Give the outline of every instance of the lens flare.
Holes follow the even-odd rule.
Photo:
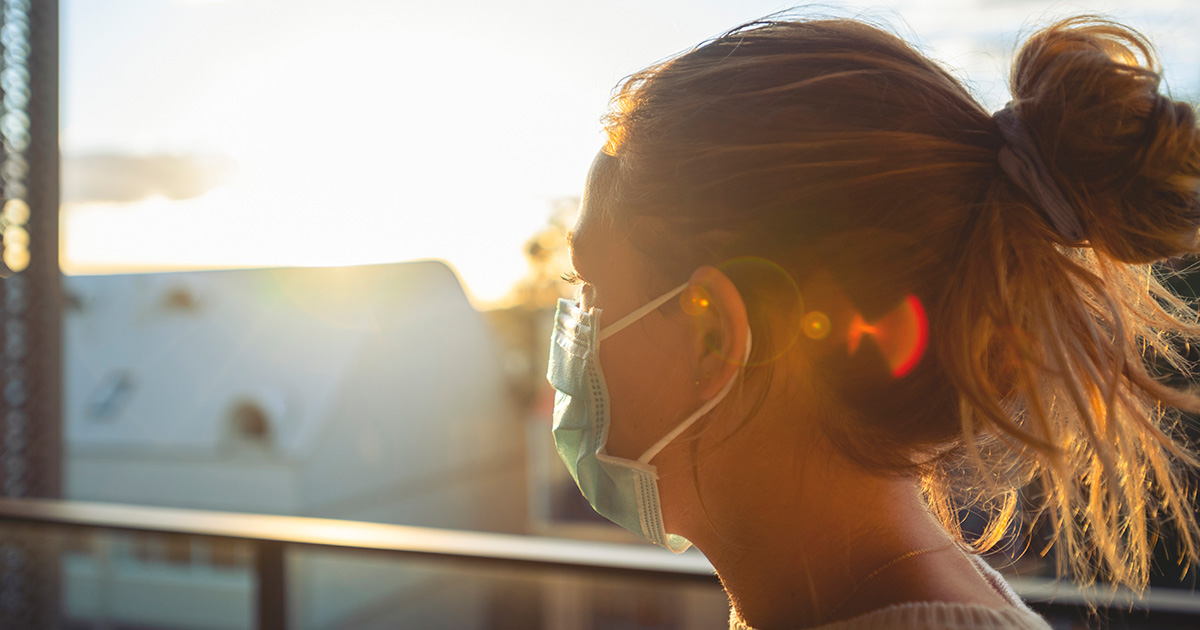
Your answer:
[[[687,315],[697,316],[706,311],[710,304],[708,293],[704,287],[693,285],[684,290],[679,297],[681,308]]]
[[[804,310],[804,300],[800,290],[790,272],[774,261],[756,256],[745,256],[727,260],[715,266],[735,283],[748,307],[753,321],[755,309],[765,314],[764,320],[770,320],[774,323],[761,322],[766,326],[754,331],[755,349],[747,365],[760,365],[772,362],[790,350],[803,335],[803,329],[797,325]],[[742,364],[742,357],[725,357],[728,360]]]
[[[903,299],[898,306],[874,321],[866,322],[860,314],[854,314],[848,329],[847,346],[850,354],[856,353],[865,335],[870,335],[886,359],[893,378],[900,378],[908,374],[917,366],[924,354],[928,343],[928,323],[926,311],[919,299],[910,294]]]
[[[831,323],[829,317],[824,313],[820,311],[811,311],[805,315],[802,321],[801,326],[804,333],[809,339],[816,340],[823,340],[829,336],[831,328]]]

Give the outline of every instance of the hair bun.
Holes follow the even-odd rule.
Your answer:
[[[1019,51],[1011,76],[1012,92],[1022,120],[1038,141],[1045,161],[1078,214],[1086,237],[1093,248],[1123,262],[1144,263],[1196,251],[1200,217],[1200,139],[1194,107],[1160,94],[1161,75],[1152,45],[1139,33],[1116,23],[1093,16],[1067,19],[1032,35]]]

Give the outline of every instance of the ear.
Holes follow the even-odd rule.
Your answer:
[[[699,334],[695,350],[696,379],[700,398],[707,400],[716,395],[725,384],[729,382],[744,365],[749,337],[748,317],[744,301],[735,285],[724,273],[712,266],[702,266],[695,271],[689,281],[689,286],[682,296],[684,311],[693,316]]]

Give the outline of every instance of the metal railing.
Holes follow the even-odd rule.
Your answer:
[[[698,554],[675,555],[647,546],[480,532],[462,531],[341,520],[69,501],[0,499],[0,523],[20,523],[141,533],[172,534],[246,541],[253,547],[258,629],[269,630],[288,628],[286,597],[287,592],[285,554],[287,547],[364,551],[434,558],[452,562],[497,564],[534,569],[565,569],[593,573],[611,573],[717,584],[711,565]]]
[[[180,535],[244,541],[253,548],[256,589],[256,618],[260,630],[288,628],[286,553],[289,548],[318,548],[413,556],[458,563],[482,563],[537,570],[564,570],[608,574],[619,577],[650,577],[688,583],[718,583],[711,565],[699,554],[674,555],[648,546],[430,528],[327,519],[51,500],[0,499],[0,524],[22,524],[119,532]],[[1036,607],[1147,611],[1176,620],[1195,620],[1200,627],[1200,595],[1179,589],[1154,589],[1140,597],[1131,593],[1100,588],[1081,589],[1069,583],[1043,578],[1010,578],[1016,592]]]

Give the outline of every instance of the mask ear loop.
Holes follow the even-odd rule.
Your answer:
[[[637,460],[639,463],[646,464],[670,443],[699,419],[711,411],[715,406],[721,402],[732,389],[740,372],[740,368],[735,371],[720,391],[675,428],[654,444]],[[743,361],[743,367],[749,362],[752,343],[751,331],[747,329],[747,338]]]
[[[616,333],[645,316],[647,314],[659,308],[669,300],[684,291],[690,284],[685,282],[685,283],[671,290],[632,312],[601,330],[598,335],[598,341],[602,341]]]

